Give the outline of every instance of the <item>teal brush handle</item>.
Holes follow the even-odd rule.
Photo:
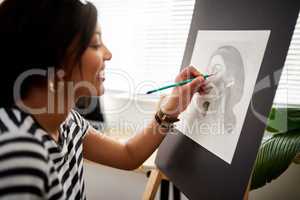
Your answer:
[[[177,83],[173,84],[163,87],[153,90],[148,91],[146,94],[150,94],[156,92],[170,88],[175,87],[181,86],[193,81],[196,77],[194,78],[189,79],[182,81],[181,81]],[[206,79],[212,75],[204,75],[204,77],[203,75],[204,79]]]

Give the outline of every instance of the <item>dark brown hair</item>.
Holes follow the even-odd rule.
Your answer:
[[[90,2],[84,3],[78,0],[5,0],[0,6],[0,67],[1,71],[0,84],[1,93],[0,102],[0,106],[8,106],[14,104],[13,91],[14,84],[18,76],[22,73],[33,68],[46,70],[50,67],[58,68],[62,66],[68,56],[72,55],[75,63],[80,63],[80,59],[82,55],[87,48],[96,28],[97,20],[97,11],[94,5]],[[38,85],[43,81],[45,82],[46,77],[32,76],[22,86],[22,96],[26,95],[29,89],[34,85]],[[69,47],[74,44],[74,52],[69,52]]]

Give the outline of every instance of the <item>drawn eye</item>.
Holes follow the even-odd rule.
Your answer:
[[[212,68],[213,68],[212,73],[217,75],[219,73],[225,70],[224,69],[225,67],[223,65],[219,64],[215,64]]]

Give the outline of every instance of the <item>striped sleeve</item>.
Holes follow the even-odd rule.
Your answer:
[[[74,120],[75,118],[75,121],[78,125],[81,130],[82,134],[82,138],[86,135],[87,131],[90,127],[91,126],[89,122],[84,118],[76,111],[74,109],[71,111],[71,115],[72,113]]]
[[[14,200],[19,199],[25,200],[46,199],[50,188],[49,187],[50,168],[49,161],[46,151],[40,141],[30,135],[7,133],[0,136],[0,199]]]

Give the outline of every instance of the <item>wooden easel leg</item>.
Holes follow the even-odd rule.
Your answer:
[[[155,169],[151,170],[151,173],[145,189],[142,200],[152,200],[154,199],[159,186],[161,181],[163,177],[163,175],[158,169]]]
[[[161,171],[157,169],[153,169],[150,174],[149,179],[146,186],[145,190],[143,194],[142,200],[154,200],[156,194],[159,186],[161,182],[163,179],[168,180],[168,179]],[[243,200],[248,200],[249,196],[249,192],[250,190],[251,178],[248,185],[248,186],[245,192]],[[178,198],[180,199],[180,192]],[[178,193],[176,196],[175,193],[174,194],[177,198]]]
[[[244,196],[243,200],[248,200],[249,198],[249,187],[247,187],[247,189],[244,195]]]
[[[250,180],[249,180],[247,188],[245,192],[243,200],[248,200],[249,199],[249,195],[251,184],[252,176],[251,174]]]

